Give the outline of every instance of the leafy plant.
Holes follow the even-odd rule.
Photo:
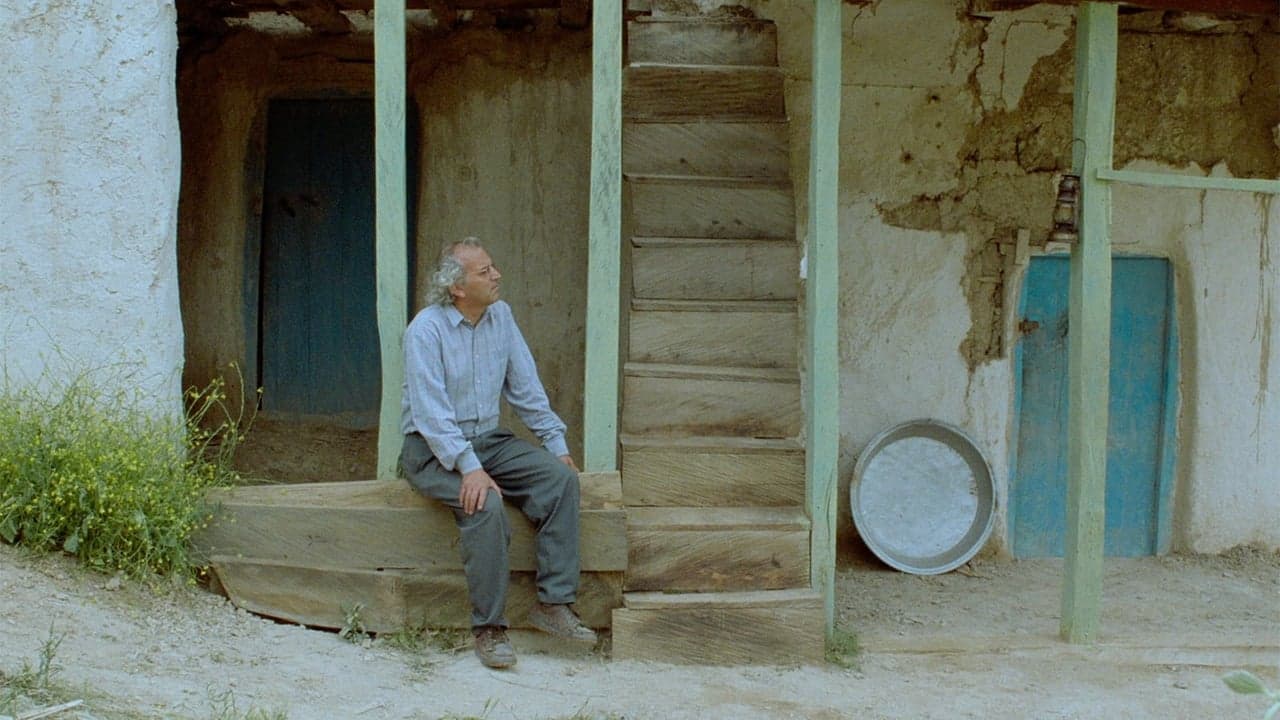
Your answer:
[[[0,714],[15,715],[19,699],[25,697],[43,700],[50,698],[54,678],[61,668],[56,662],[56,654],[66,635],[55,633],[52,624],[46,639],[41,647],[35,667],[28,661],[24,660],[21,668],[12,674],[0,670],[0,688],[4,688],[0,695]]]
[[[61,550],[78,556],[87,566],[104,571],[120,570],[134,577],[171,573],[189,575],[193,570],[187,547],[191,535],[211,518],[204,500],[207,489],[237,479],[229,460],[253,419],[244,419],[244,401],[234,413],[228,404],[224,381],[219,378],[204,388],[187,390],[184,416],[166,418],[151,405],[122,391],[112,393],[93,383],[88,372],[52,391],[30,386],[0,389],[0,540],[40,550]]]
[[[860,652],[860,645],[857,635],[853,632],[837,626],[828,640],[825,652],[825,658],[827,662],[846,669],[856,668],[858,664],[858,656]]]
[[[454,653],[470,648],[472,644],[472,637],[469,630],[457,628],[430,628],[423,624],[412,624],[396,632],[387,634],[379,634],[379,639],[396,649],[408,652],[419,652],[426,648],[431,648],[443,653]]]
[[[242,711],[239,707],[233,691],[229,689],[222,691],[217,691],[210,687],[208,693],[211,709],[210,720],[287,720],[288,714],[281,710],[264,710],[254,707]]]
[[[344,616],[343,624],[338,633],[339,637],[349,642],[356,643],[368,637],[368,633],[362,617],[364,603],[357,602],[350,604],[342,604],[340,608]]]
[[[1273,690],[1266,686],[1256,675],[1244,670],[1237,670],[1223,676],[1222,680],[1233,691],[1240,694],[1261,694],[1267,697],[1271,704],[1269,708],[1263,713],[1263,720],[1271,720],[1280,714],[1280,690]]]

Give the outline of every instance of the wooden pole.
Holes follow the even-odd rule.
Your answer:
[[[808,190],[808,234],[806,252],[806,350],[805,354],[807,423],[806,428],[806,496],[811,525],[811,583],[824,599],[826,636],[830,641],[834,629],[837,489],[836,485],[839,432],[838,280],[838,234],[839,128],[841,108],[841,0],[815,0],[812,58],[812,106]]]
[[[1182,175],[1170,173],[1156,173],[1098,168],[1097,175],[1100,180],[1150,187],[1185,189],[1237,191],[1267,194],[1280,194],[1280,180],[1248,178],[1237,178]]]
[[[386,480],[396,478],[397,460],[403,438],[400,429],[401,388],[403,381],[403,332],[407,322],[407,238],[405,106],[406,102],[405,0],[376,0],[374,13],[375,73],[375,199],[377,317],[381,356],[381,393],[376,478]]]
[[[621,128],[622,54],[622,0],[607,0],[593,5],[593,40],[591,181],[587,299],[584,417],[584,470],[589,471],[611,471],[617,468],[620,289],[621,257]]]
[[[1109,230],[1111,200],[1109,183],[1098,178],[1098,170],[1112,168],[1118,22],[1116,5],[1089,1],[1080,6],[1076,26],[1073,167],[1081,177],[1081,204],[1080,237],[1070,253],[1069,348],[1068,486],[1064,580],[1060,631],[1063,639],[1074,644],[1094,642],[1099,626],[1104,548],[1110,354],[1111,274],[1111,248]]]

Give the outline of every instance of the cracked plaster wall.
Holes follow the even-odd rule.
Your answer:
[[[94,4],[45,0],[0,0],[0,64],[9,70],[0,101],[0,133],[6,148],[0,155],[0,215],[4,220],[0,249],[0,368],[9,382],[60,385],[85,372],[108,387],[124,390],[163,413],[179,411],[182,340],[174,244],[179,166],[179,137],[173,83],[177,41],[174,4],[157,0],[131,0]]]
[[[1049,229],[1057,173],[1070,165],[1075,14],[1068,8],[1048,5],[981,18],[970,16],[960,0],[919,0],[909,3],[882,1],[844,8],[840,190],[841,534],[846,543],[851,535],[847,488],[857,454],[877,432],[902,421],[928,416],[960,426],[982,447],[995,472],[1000,508],[989,551],[1008,551],[1003,508],[1007,501],[1011,443],[1016,435],[1012,342],[1025,265],[1013,262],[1018,229],[1029,230],[1033,245],[1042,245]],[[1168,256],[1178,278],[1182,370],[1174,549],[1213,552],[1245,542],[1280,548],[1280,481],[1265,469],[1280,464],[1280,419],[1275,398],[1274,310],[1275,265],[1258,257],[1275,240],[1261,232],[1254,196],[1209,192],[1206,207],[1220,208],[1218,221],[1192,228],[1166,224],[1200,207],[1195,193],[1122,189],[1114,194],[1116,252]],[[1216,166],[1221,174],[1275,177],[1280,171],[1276,137],[1280,130],[1280,47],[1273,22],[1222,22],[1171,13],[1124,15],[1119,52],[1116,166],[1158,161],[1161,167]],[[808,156],[811,12],[809,2],[767,1],[746,4],[752,12],[777,22],[792,126],[793,177],[803,226]],[[1215,294],[1239,294],[1252,287],[1254,313],[1242,299],[1214,300]],[[1137,227],[1153,227],[1139,239]]]

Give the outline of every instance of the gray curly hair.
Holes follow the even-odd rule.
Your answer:
[[[466,237],[460,240],[446,244],[442,250],[437,268],[432,273],[425,295],[427,305],[439,304],[444,305],[451,305],[454,301],[450,291],[462,278],[465,271],[461,263],[455,255],[456,249],[462,246],[481,248],[482,244],[477,237]]]

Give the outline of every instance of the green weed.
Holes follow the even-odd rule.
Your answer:
[[[1263,713],[1263,720],[1271,720],[1280,714],[1280,690],[1273,690],[1266,686],[1256,675],[1244,670],[1237,670],[1223,676],[1222,680],[1233,691],[1240,694],[1260,694],[1265,696],[1270,703],[1269,708]]]
[[[34,666],[28,661],[24,660],[20,669],[11,674],[0,669],[0,715],[17,715],[17,706],[23,698],[39,701],[49,701],[54,693],[54,678],[62,669],[56,662],[56,654],[66,635],[56,633],[51,625],[48,635],[39,652],[39,656]]]
[[[237,479],[229,460],[252,420],[244,418],[244,401],[233,411],[220,378],[203,389],[190,389],[185,395],[185,415],[177,418],[157,417],[156,409],[122,392],[108,393],[83,375],[51,391],[32,387],[0,388],[0,541],[45,551],[61,550],[77,556],[87,566],[104,571],[121,571],[138,578],[156,573],[190,575],[193,569],[188,544],[191,533],[205,525],[212,514],[203,500],[208,489]]]
[[[218,691],[210,687],[207,692],[212,710],[208,720],[287,720],[288,714],[281,710],[264,710],[254,707],[243,710],[239,708],[233,691],[229,689]]]
[[[828,640],[825,652],[825,658],[828,663],[833,664],[845,669],[852,669],[858,667],[858,656],[860,652],[860,645],[856,633],[841,627],[837,626]]]
[[[357,602],[350,604],[342,604],[340,608],[344,617],[342,626],[338,633],[339,637],[353,643],[357,643],[369,636],[362,617],[364,603]]]

